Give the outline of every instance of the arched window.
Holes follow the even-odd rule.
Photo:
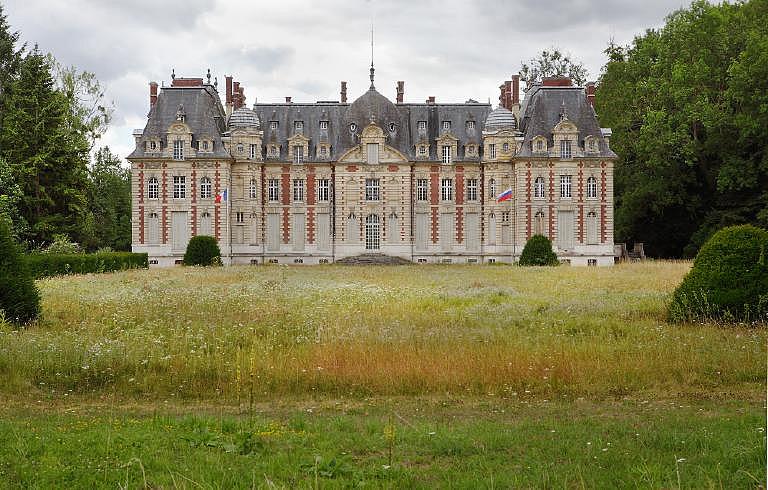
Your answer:
[[[538,177],[535,179],[534,186],[534,197],[537,198],[543,198],[545,197],[545,193],[544,180],[542,177]]]
[[[249,185],[249,198],[252,199],[256,199],[257,197],[257,183],[256,179],[251,179]]]
[[[147,189],[147,195],[149,199],[159,199],[159,185],[157,177],[152,177],[148,180]]]
[[[538,139],[536,142],[536,152],[542,152],[545,150],[544,146],[544,142],[542,139]]]
[[[211,179],[207,177],[202,177],[200,180],[200,199],[207,199],[211,198],[212,192]]]
[[[365,223],[365,246],[366,250],[380,250],[380,227],[379,216],[374,214],[366,216]]]
[[[489,194],[488,198],[491,199],[496,199],[497,195],[497,188],[495,179],[491,178],[488,185],[489,190]]]
[[[538,211],[535,215],[534,222],[534,234],[541,235],[545,235],[545,216],[542,211]]]
[[[597,182],[595,177],[591,176],[587,179],[587,198],[591,198],[592,199],[597,198]]]

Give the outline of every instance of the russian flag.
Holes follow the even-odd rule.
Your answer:
[[[226,202],[227,201],[228,193],[226,188],[222,192],[218,193],[217,194],[215,198],[215,203],[221,203],[222,201]]]
[[[497,196],[497,202],[502,202],[511,199],[513,195],[513,191],[511,187],[501,193]]]

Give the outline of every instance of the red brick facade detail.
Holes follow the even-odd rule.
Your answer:
[[[216,240],[219,241],[221,236],[221,205],[224,204],[226,207],[226,203],[217,203],[214,210],[214,235]],[[217,168],[214,175],[214,191],[217,195],[221,192],[220,181],[220,173],[218,169],[218,163]],[[227,196],[229,200],[230,196]]]
[[[356,172],[358,169],[358,167],[354,165],[350,165],[346,167],[346,171],[349,172]]]
[[[439,204],[439,174],[440,166],[430,166],[430,204],[432,205],[431,222],[431,234],[433,243],[438,243],[438,210],[436,206]]]
[[[310,244],[314,243],[315,233],[315,212],[314,208],[316,195],[315,190],[315,166],[309,166],[307,175],[306,196],[306,201],[308,206],[306,223],[307,233],[307,242]]]
[[[399,169],[400,168],[396,165],[388,165],[387,169],[391,172],[397,172]]]
[[[139,206],[138,210],[139,214],[139,243],[144,245],[145,239],[145,215],[144,206]]]
[[[532,177],[532,173],[530,169],[530,164],[528,164],[529,169],[527,170],[526,175],[526,202],[531,202],[531,193]]]
[[[554,176],[554,170],[550,169],[549,176],[549,200],[550,202],[554,202],[555,191]],[[551,168],[552,164],[550,164]]]
[[[464,203],[465,195],[464,182],[465,184],[464,173],[464,166],[456,166],[456,177],[455,181],[456,189],[455,201],[456,205],[456,243],[461,244],[463,241],[463,208],[461,207]]]
[[[433,206],[431,216],[431,225],[432,243],[438,243],[438,226],[437,228],[438,220],[438,208],[434,207]]]
[[[580,244],[584,242],[584,205],[579,203],[578,210],[578,215],[577,219],[578,223],[578,240]],[[583,203],[583,163],[579,163],[577,191],[578,202]]]
[[[532,209],[530,204],[526,204],[526,240],[530,239],[532,235]]]
[[[144,173],[142,169],[138,174],[139,179],[138,186],[138,200],[139,204],[143,204],[144,202],[144,190],[145,186],[144,181]]]
[[[162,215],[161,219],[162,223],[162,243],[167,245],[168,239],[168,234],[167,223],[168,219],[167,212],[167,173],[165,169],[166,165],[167,164],[163,164],[162,179],[161,190],[163,207],[162,205]]]
[[[605,163],[602,163],[603,170],[601,172],[601,202],[602,202],[601,206],[600,215],[601,243],[605,243],[607,238],[606,221],[607,221],[606,204],[605,206],[607,192],[606,187],[607,187],[606,178]]]
[[[578,239],[580,243],[584,243],[584,205],[579,203],[578,209],[579,207],[578,214]]]
[[[548,220],[549,236],[550,240],[553,240],[554,236],[554,222],[555,206],[551,205],[549,207]]]
[[[197,201],[197,184],[196,176],[195,163],[192,164],[193,169],[191,173],[191,180],[190,184],[191,188],[191,222],[191,236],[193,237],[197,235],[197,207],[195,204]]]
[[[290,166],[282,166],[281,181],[282,204],[286,206],[290,205],[290,197],[291,199],[290,190]],[[289,232],[290,228],[289,215],[289,207],[283,207],[283,243],[288,244],[289,242]]]
[[[456,210],[456,240],[460,245],[463,241],[463,208],[457,205]]]

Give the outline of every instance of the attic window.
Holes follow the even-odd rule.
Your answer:
[[[156,150],[157,146],[156,141],[150,141],[149,146],[150,146],[150,150]]]
[[[502,151],[506,153],[507,152],[509,151],[509,144],[505,142],[502,146]]]
[[[209,147],[209,143],[206,139],[205,141],[202,141],[202,150],[204,151],[208,151]]]
[[[423,146],[419,146],[419,154],[422,155],[426,155],[426,146],[422,145]]]
[[[543,140],[540,139],[536,141],[536,151],[539,152],[543,152],[544,150],[544,144]]]
[[[442,124],[442,129],[445,131],[449,131],[451,128],[451,122],[449,121],[443,121]]]
[[[426,129],[427,124],[426,121],[418,121],[417,126],[419,131],[425,131]]]
[[[278,128],[278,121],[270,121],[270,129],[273,130],[277,130]]]
[[[351,123],[349,127],[350,131],[354,133],[356,131],[357,127],[355,123]]]
[[[241,143],[237,145],[237,152],[240,154],[242,154],[244,150],[243,143],[242,145]]]
[[[319,125],[320,129],[328,129],[328,121],[320,121]]]
[[[294,124],[294,128],[296,132],[302,132],[303,130],[303,121],[295,121]]]
[[[475,128],[475,121],[467,121],[466,124],[466,129],[469,130],[474,130]]]
[[[396,126],[394,122],[391,122],[389,125],[389,131],[391,132],[395,132],[396,128]]]

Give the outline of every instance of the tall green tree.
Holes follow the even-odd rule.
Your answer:
[[[0,3],[0,114],[3,114],[4,99],[3,95],[8,85],[16,76],[18,72],[22,52],[25,47],[18,48],[17,45],[19,38],[18,32],[12,31],[4,14],[3,5]],[[0,118],[0,133],[2,130],[2,121]]]
[[[28,243],[41,243],[50,241],[54,234],[65,233],[76,240],[82,237],[82,226],[87,206],[87,167],[89,143],[86,135],[71,126],[69,119],[70,102],[64,93],[56,89],[49,60],[36,47],[21,60],[17,78],[9,83],[3,94],[2,130],[0,134],[0,155],[9,163],[14,179],[22,188],[23,196],[18,206],[19,213],[30,226],[21,238]]]
[[[765,226],[768,219],[768,166],[765,151],[768,132],[768,0],[753,0],[745,3],[713,5],[701,0],[670,15],[661,29],[648,31],[627,47],[610,45],[606,51],[609,59],[601,77],[595,102],[601,123],[614,129],[612,147],[620,157],[615,173],[617,241],[645,241],[647,251],[656,256],[692,256],[710,235],[718,229],[731,224],[756,223]]]
[[[573,61],[569,55],[561,53],[557,48],[551,51],[545,50],[536,57],[531,59],[526,63],[522,64],[520,72],[521,79],[529,86],[539,83],[546,77],[568,77],[577,85],[582,86],[587,80],[587,72],[582,63]]]
[[[131,238],[131,193],[130,170],[122,166],[119,157],[113,154],[108,147],[103,147],[94,153],[94,160],[89,170],[89,214],[86,220],[89,229],[84,244],[87,248],[93,249],[105,247],[109,247],[115,250],[130,250]]]

